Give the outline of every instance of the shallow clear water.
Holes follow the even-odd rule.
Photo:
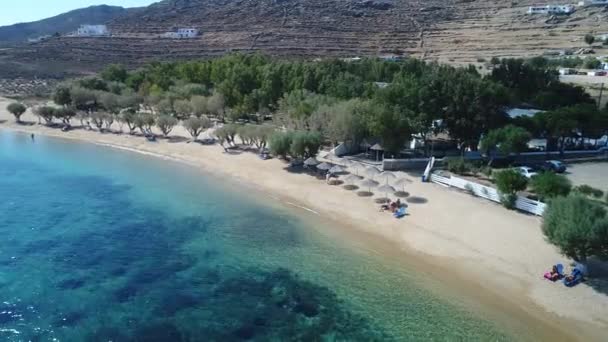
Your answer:
[[[13,341],[132,341],[322,340],[510,340],[513,333],[425,290],[422,276],[406,268],[396,270],[383,262],[382,258],[342,243],[316,222],[273,203],[262,195],[229,183],[230,179],[206,177],[195,170],[175,163],[87,144],[72,143],[41,137],[34,142],[27,136],[0,131],[0,320],[0,340]]]

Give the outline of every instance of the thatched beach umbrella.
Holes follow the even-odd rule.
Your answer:
[[[393,180],[397,178],[395,174],[391,172],[387,171],[383,171],[385,172],[380,173],[378,177],[381,180],[385,180],[386,184],[388,184],[389,180]]]
[[[380,160],[379,159],[379,154],[384,151],[384,148],[378,143],[370,147],[370,151],[371,150],[376,152],[376,161]]]
[[[326,171],[330,170],[333,166],[331,163],[323,162],[323,163],[316,165],[317,169],[324,171]]]
[[[321,163],[314,157],[310,157],[304,161],[304,165],[308,166],[310,167],[319,165]]]
[[[354,161],[350,161],[350,163],[348,166],[348,168],[351,173],[356,173],[354,174],[359,175],[360,170],[364,168],[361,164]]]
[[[347,176],[342,179],[348,184],[353,184],[360,181],[362,178],[362,177],[351,174]]]
[[[369,192],[371,192],[371,188],[375,187],[379,185],[379,183],[371,179],[365,179],[360,182],[359,185],[364,188],[367,188]]]
[[[396,192],[396,189],[390,185],[386,184],[381,186],[376,189],[380,192],[385,194],[385,198],[386,196],[387,198],[389,193],[392,194]]]
[[[406,185],[411,183],[412,182],[408,179],[405,178],[401,178],[392,183],[394,186],[402,189],[402,191],[398,191],[395,195],[399,197],[407,197],[408,195],[409,194],[405,191],[405,187]]]
[[[347,176],[343,178],[343,179],[346,184],[344,187],[344,189],[351,191],[358,189],[358,186],[357,186],[353,184],[361,180],[361,178],[362,177],[351,174]]]
[[[377,168],[372,166],[365,168],[365,174],[369,177],[373,179],[373,178],[381,173],[381,171]]]
[[[340,174],[345,172],[345,168],[339,165],[335,165],[330,169],[329,170],[330,173],[335,174]]]

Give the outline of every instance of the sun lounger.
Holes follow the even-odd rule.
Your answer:
[[[544,274],[544,278],[554,282],[564,277],[564,266],[561,264],[556,264],[557,272],[557,274],[556,275],[549,271]]]

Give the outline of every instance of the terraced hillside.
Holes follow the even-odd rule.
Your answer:
[[[107,63],[114,62],[136,65],[152,60],[172,60],[214,56],[236,51],[244,52],[259,51],[275,55],[301,57],[403,55],[410,55],[453,63],[469,63],[497,56],[532,56],[562,49],[584,47],[583,36],[588,33],[608,34],[608,10],[602,7],[580,8],[571,16],[531,16],[526,14],[527,6],[551,1],[535,0],[503,1],[495,0],[167,0],[153,5],[133,15],[122,16],[108,23],[114,36],[101,38],[62,37],[20,48],[0,51],[0,74],[4,63],[13,63],[10,71],[15,72],[17,60],[20,65],[65,66],[64,71],[96,69]],[[163,33],[180,27],[196,27],[203,33],[195,39],[167,39],[159,37]],[[603,53],[602,46],[597,46],[596,53]]]

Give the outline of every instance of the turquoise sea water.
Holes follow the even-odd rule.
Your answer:
[[[323,227],[245,188],[229,184],[230,179],[207,177],[187,166],[97,146],[38,137],[32,142],[29,136],[0,131],[0,341],[219,341],[254,340],[258,341],[491,340],[510,340],[513,334],[459,306],[437,297],[423,287],[418,274],[408,270],[394,270],[371,253],[363,253],[324,233]]]

